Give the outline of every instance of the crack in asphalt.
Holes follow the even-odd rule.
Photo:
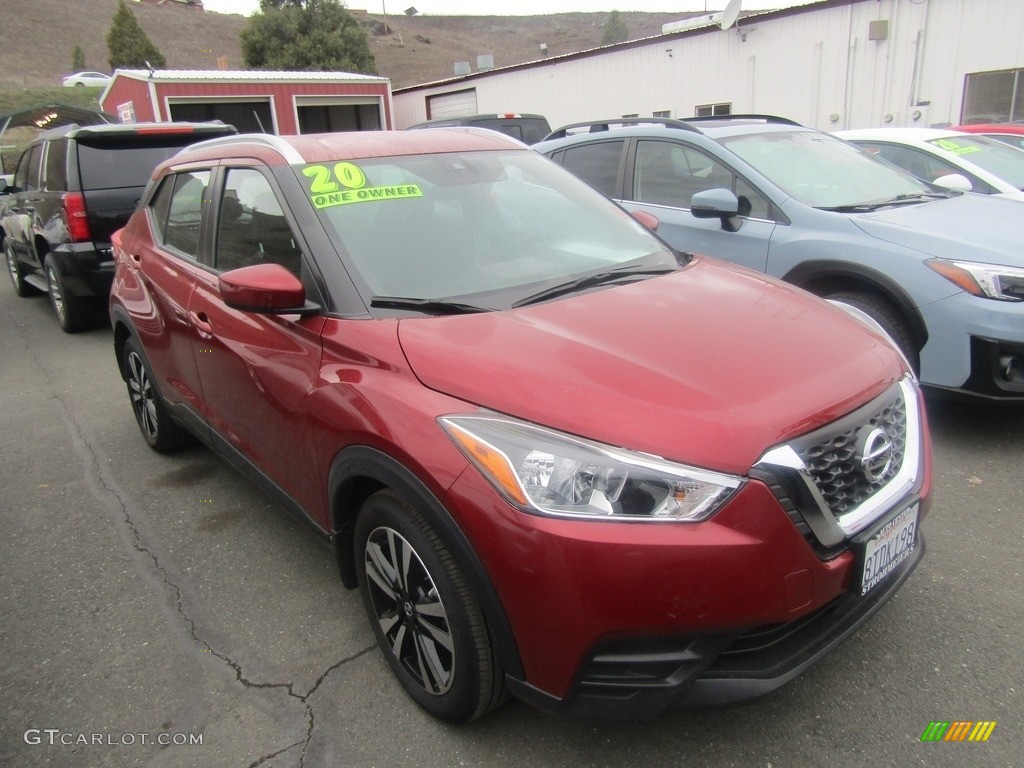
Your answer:
[[[59,403],[71,430],[73,447],[83,464],[87,484],[96,500],[109,509],[108,500],[113,499],[130,536],[130,544],[136,551],[149,559],[154,570],[174,595],[176,612],[185,623],[193,642],[234,670],[236,680],[244,687],[254,689],[281,689],[304,705],[308,724],[305,738],[274,752],[262,756],[247,767],[254,768],[301,745],[299,765],[303,766],[306,751],[312,739],[315,726],[315,714],[309,699],[332,672],[377,648],[376,642],[328,666],[306,693],[297,693],[292,682],[256,682],[246,676],[239,662],[215,648],[199,634],[195,621],[187,612],[183,603],[183,589],[172,580],[156,553],[144,544],[141,533],[128,508],[112,481],[108,479],[95,450],[67,403],[51,388],[51,395]]]

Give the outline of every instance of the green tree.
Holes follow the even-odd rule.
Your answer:
[[[115,13],[111,26],[106,36],[106,40],[110,54],[108,61],[112,69],[123,68],[138,68],[150,65],[155,68],[166,67],[166,60],[139,25],[133,14],[123,0],[119,0],[118,9]]]
[[[618,10],[612,10],[609,15],[603,27],[603,31],[602,44],[612,44],[625,41],[629,38],[629,32],[627,24]]]
[[[75,44],[72,54],[72,72],[77,72],[85,70],[86,66],[85,54],[79,45]]]
[[[260,69],[306,71],[341,71],[376,74],[376,67],[366,32],[356,19],[336,0],[261,0],[260,10],[251,17],[239,37],[245,63],[249,68]]]

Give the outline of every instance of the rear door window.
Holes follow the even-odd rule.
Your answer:
[[[610,141],[587,143],[567,148],[562,157],[563,166],[601,192],[610,197],[616,198],[620,196],[618,188],[619,169],[623,153],[624,139]]]
[[[65,140],[48,141],[43,186],[46,191],[67,191],[66,154],[67,144]]]
[[[198,259],[203,204],[212,172],[205,170],[178,173],[164,180],[150,207],[158,230],[161,234],[164,245],[194,259]]]

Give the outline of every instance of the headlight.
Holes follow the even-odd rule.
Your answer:
[[[633,520],[660,520],[693,522],[705,520],[718,510],[743,481],[739,478],[674,463],[653,455],[619,449],[497,415],[441,417],[439,422],[460,449],[507,501],[524,511],[555,516]]]
[[[1024,301],[1024,269],[991,264],[953,261],[938,259],[930,259],[925,262],[928,266],[972,295],[1008,301]]]

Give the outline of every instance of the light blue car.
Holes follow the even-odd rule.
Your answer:
[[[558,130],[535,148],[634,212],[645,211],[659,219],[658,233],[675,248],[715,256],[788,281],[822,297],[860,309],[880,324],[903,350],[925,385],[987,398],[1024,399],[1024,221],[1019,202],[947,190],[923,182],[844,141],[783,119],[759,115],[681,121],[640,119],[571,125]]]

